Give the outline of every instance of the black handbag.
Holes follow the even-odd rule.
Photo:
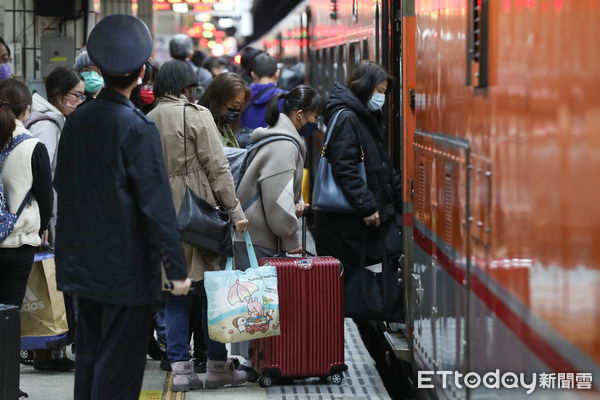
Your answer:
[[[187,162],[187,134],[185,112],[186,105],[184,105],[183,114],[184,123],[183,127],[184,133],[185,179],[186,187],[186,191],[180,208],[176,218],[181,238],[183,241],[196,247],[201,250],[207,251],[229,257],[233,256],[230,221],[230,216],[227,212],[223,212],[219,207],[215,207],[203,199],[190,189]]]
[[[312,200],[312,209],[319,211],[353,213],[357,211],[350,204],[346,198],[342,190],[336,182],[333,176],[332,167],[326,155],[326,150],[332,137],[334,128],[338,118],[345,109],[341,109],[335,114],[331,122],[327,128],[327,133],[323,145],[314,181]],[[360,135],[360,131],[358,131],[358,136],[361,153],[360,161],[357,166],[360,177],[365,183],[367,180],[364,159],[364,152]]]
[[[389,257],[384,253],[381,272],[374,272],[363,267],[357,267],[351,272],[346,268],[348,275],[344,282],[344,313],[346,317],[362,320],[375,320],[395,322],[404,322],[404,293],[403,286],[399,283],[400,271],[390,266]],[[366,235],[363,244],[363,254],[361,258],[361,265],[364,264],[364,250],[366,246]],[[383,232],[381,236],[383,241]]]

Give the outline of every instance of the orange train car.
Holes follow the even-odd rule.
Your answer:
[[[599,125],[600,117],[600,51],[593,38],[600,34],[600,3],[593,1],[508,0],[416,1],[416,126],[413,145],[414,169],[414,284],[422,290],[415,320],[415,354],[421,368],[485,373],[490,370],[535,373],[555,377],[554,386],[573,387],[573,395],[594,396],[600,369],[600,213],[600,193],[595,184],[600,167]],[[491,389],[460,389],[451,383],[444,391],[474,398],[489,398]],[[543,396],[566,396],[565,392],[549,390]]]
[[[537,380],[533,395],[542,398],[599,398],[600,352],[600,192],[594,183],[600,170],[600,50],[595,40],[600,34],[600,0],[306,0],[260,42],[283,63],[306,63],[306,81],[326,95],[336,79],[341,81],[359,60],[368,58],[382,63],[399,79],[387,101],[388,142],[396,166],[403,171],[404,185],[405,254],[403,268],[407,321],[400,333],[393,325],[380,324],[383,338],[399,334],[407,339],[407,348],[394,348],[399,342],[390,339],[386,355],[395,354],[412,365],[412,383],[418,387],[419,371],[427,373],[429,394],[442,399],[527,397],[524,387],[507,389],[459,384],[443,371],[484,375],[489,372],[525,374],[527,382]],[[322,136],[316,136],[311,144],[315,154],[320,148]],[[314,169],[319,157],[315,157],[309,163]]]

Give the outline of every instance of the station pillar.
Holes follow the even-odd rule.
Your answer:
[[[153,32],[153,0],[138,0],[138,7],[137,14],[138,18],[139,18],[145,22],[151,32]]]
[[[132,14],[132,5],[131,0],[101,0],[101,13],[102,17],[104,17],[115,14]]]

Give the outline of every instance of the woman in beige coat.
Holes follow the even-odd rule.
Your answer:
[[[156,124],[160,132],[165,162],[171,186],[173,202],[178,211],[185,193],[185,162],[188,167],[190,189],[214,206],[218,205],[229,213],[237,231],[244,232],[248,226],[248,222],[236,197],[233,180],[221,143],[221,138],[211,114],[206,108],[192,103],[196,77],[190,65],[182,61],[174,60],[166,63],[161,67],[154,82],[154,93],[157,100],[156,107],[148,115]],[[167,353],[174,376],[173,391],[185,391],[203,386],[194,372],[189,353],[190,348],[188,335],[190,296],[177,296],[167,295],[165,313],[167,329]],[[207,373],[204,387],[214,388],[244,383],[248,378],[245,372],[236,370],[227,358],[227,351],[224,344],[210,340],[205,333],[205,340],[208,351]],[[203,326],[207,333],[206,316],[206,297],[203,281],[204,270],[222,270],[223,259],[218,255],[205,252],[184,243],[184,248],[188,269],[188,276],[194,280],[195,296],[200,296]],[[187,141],[187,161],[184,153],[184,106]]]

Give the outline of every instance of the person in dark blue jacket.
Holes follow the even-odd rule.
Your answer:
[[[93,29],[88,40],[88,54],[104,75],[105,87],[95,100],[75,110],[67,119],[59,145],[54,183],[58,198],[56,250],[57,283],[59,290],[78,296],[79,311],[74,399],[137,399],[141,388],[153,307],[161,300],[161,261],[168,278],[173,282],[172,294],[186,295],[191,284],[187,272],[158,131],[154,123],[132,104],[128,97],[145,72],[144,64],[152,52],[152,37],[145,24],[136,17],[120,14],[104,18]]]
[[[242,118],[242,127],[251,130],[261,127],[267,127],[265,116],[267,105],[272,97],[283,92],[281,89],[277,88],[277,83],[280,73],[275,59],[267,53],[262,53],[255,57],[251,65],[251,70],[250,74],[254,82],[250,85],[251,93],[251,99],[246,109]]]

